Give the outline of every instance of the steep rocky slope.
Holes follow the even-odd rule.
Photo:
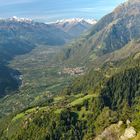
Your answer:
[[[105,16],[96,24],[92,28],[87,35],[83,36],[75,41],[69,44],[64,50],[61,55],[63,60],[67,59],[69,61],[67,62],[80,63],[85,63],[90,60],[93,61],[98,58],[102,56],[110,53],[120,49],[124,47],[128,44],[133,41],[139,40],[140,36],[140,26],[139,28],[140,22],[140,1],[138,0],[130,0],[122,4],[116,8],[113,12]]]

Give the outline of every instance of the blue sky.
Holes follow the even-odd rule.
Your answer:
[[[3,18],[8,18],[14,16],[21,17],[30,18],[34,19],[38,21],[49,22],[55,21],[60,19],[71,18],[92,18],[99,19],[106,14],[112,11],[116,6],[125,1],[126,0],[0,0],[0,17]]]

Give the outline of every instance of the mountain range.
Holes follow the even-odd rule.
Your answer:
[[[90,19],[76,18],[72,18],[74,19],[69,19],[59,20],[52,24],[55,26],[61,29],[65,32],[69,34],[70,36],[74,37],[78,37],[85,31],[89,30],[93,25],[97,23],[98,22],[94,19]]]
[[[5,39],[5,37],[8,39],[16,39],[29,41],[34,43],[35,44],[39,43],[37,44],[54,45],[62,45],[67,42],[70,38],[70,36],[61,30],[57,28],[52,25],[50,25],[43,23],[35,22],[31,20],[27,19],[19,18],[12,17],[14,18],[5,19],[1,19],[0,22],[1,39]],[[57,31],[57,36],[56,34]]]

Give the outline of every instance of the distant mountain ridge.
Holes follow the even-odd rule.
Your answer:
[[[37,29],[35,28],[41,29],[44,28],[44,32],[45,32],[47,28],[47,30],[52,30],[48,33],[50,34],[50,33],[52,34],[51,38],[52,36],[56,37],[55,33],[59,34],[60,33],[62,35],[58,35],[57,38],[54,38],[53,43],[57,45],[65,44],[66,43],[70,40],[74,39],[75,37],[79,37],[80,35],[86,31],[88,31],[91,27],[97,23],[97,20],[93,19],[76,18],[68,19],[57,20],[56,22],[50,23],[36,22],[35,20],[27,18],[21,18],[14,16],[10,18],[1,18],[0,20],[0,24],[2,28],[8,26],[9,29],[12,25],[14,28],[16,24],[18,24],[22,27],[19,28],[22,28],[24,26],[33,26],[31,27],[36,29],[32,29],[33,30]],[[46,34],[47,38],[46,41],[51,40],[53,39],[49,38],[48,40],[48,34]],[[30,32],[30,28],[28,32],[27,30],[27,33]],[[60,42],[62,43],[58,43],[58,41]],[[7,24],[7,25],[4,24],[8,23]],[[39,38],[38,36],[37,40]],[[49,41],[48,45],[50,43]],[[27,24],[29,25],[24,25]],[[52,46],[52,43],[51,44]]]
[[[0,21],[9,21],[22,22],[26,22],[30,23],[34,21],[33,20],[28,18],[19,18],[15,16],[14,16],[10,18],[4,18],[6,19],[2,18],[1,17]]]
[[[77,18],[73,18],[71,19],[67,19],[59,20],[54,23],[51,24],[58,28],[69,34],[69,35],[73,37],[76,37],[81,36],[79,35],[85,31],[89,30],[93,25],[97,23],[98,22],[94,19],[89,19]]]
[[[66,23],[66,22],[70,24],[71,22],[71,24],[74,23],[82,23],[95,24],[97,23],[97,20],[93,19],[89,19],[79,18],[70,18],[72,19],[67,19],[57,20],[55,23],[61,24]]]
[[[68,34],[52,25],[38,22],[36,22],[30,19],[27,19],[14,17],[13,18],[3,19],[0,20],[0,25],[1,37],[19,38],[27,40],[31,42],[38,43],[38,44],[53,45],[62,45],[64,44],[72,38],[68,35]],[[56,34],[57,32],[57,36]]]

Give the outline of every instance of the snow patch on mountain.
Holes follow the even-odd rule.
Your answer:
[[[90,19],[78,18],[74,18],[70,19],[66,19],[58,20],[56,22],[52,23],[51,24],[67,33],[71,36],[74,37],[78,37],[83,33],[89,30],[93,25],[97,23],[98,22],[94,19]]]
[[[32,22],[32,19],[26,18],[19,18],[15,16],[11,17],[13,18],[9,18],[9,20],[13,20],[19,22]]]
[[[9,21],[22,22],[30,23],[34,20],[27,18],[19,18],[15,16],[13,16],[13,17],[5,19],[0,18],[0,20],[7,21]]]
[[[58,24],[62,24],[67,23],[71,24],[80,23],[86,23],[91,24],[95,24],[98,22],[94,19],[90,19],[78,18],[74,18],[70,19],[66,19],[58,20],[54,23]]]

